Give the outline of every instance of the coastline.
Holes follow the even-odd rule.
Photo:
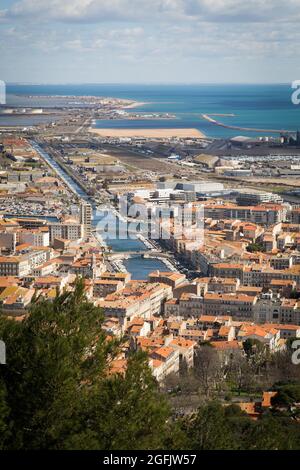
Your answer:
[[[123,109],[132,109],[143,106],[148,104],[152,104],[148,102],[133,102],[127,105],[122,106]]]

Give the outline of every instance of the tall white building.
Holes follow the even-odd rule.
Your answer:
[[[80,207],[80,222],[84,227],[84,236],[87,237],[91,234],[92,224],[92,207],[90,204],[86,203],[82,203]]]

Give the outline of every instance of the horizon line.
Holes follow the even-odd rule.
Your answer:
[[[257,85],[291,85],[292,82],[183,82],[164,82],[166,81],[156,82],[31,82],[19,81],[21,82],[6,81],[6,86],[20,85],[27,86],[31,85],[36,86],[52,86],[71,85],[75,86],[82,85],[90,86],[99,85],[122,86],[126,85],[141,86],[164,85],[183,85],[187,86],[196,85]]]

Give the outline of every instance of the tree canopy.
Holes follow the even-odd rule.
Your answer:
[[[195,360],[195,380],[205,399],[196,411],[178,416],[172,410],[168,399],[156,382],[149,367],[147,355],[141,351],[128,353],[126,371],[116,374],[111,373],[111,362],[120,355],[123,340],[108,338],[103,327],[103,312],[86,298],[84,281],[78,280],[73,291],[59,294],[51,301],[41,298],[36,298],[27,317],[21,322],[0,317],[0,338],[6,343],[7,365],[0,365],[0,449],[100,449],[104,450],[173,449],[205,450],[222,449],[300,449],[300,426],[291,404],[300,400],[299,383],[277,384],[278,397],[271,409],[264,412],[258,421],[252,421],[237,405],[220,403],[208,393],[211,389],[217,390],[216,384],[220,379],[220,367],[216,365],[215,350],[205,347]],[[249,347],[249,355],[253,354],[252,343]],[[187,370],[183,379],[190,380]],[[282,410],[282,403],[289,406]]]
[[[136,354],[129,358],[125,374],[109,375],[109,365],[119,352],[119,341],[108,340],[102,328],[103,318],[101,310],[88,301],[85,295],[83,281],[78,281],[73,291],[59,295],[51,302],[44,299],[36,299],[27,318],[22,322],[0,318],[0,337],[6,342],[7,356],[7,364],[1,366],[0,397],[0,438],[2,447],[13,449],[63,449],[67,448],[98,449],[158,448],[162,443],[168,410],[165,399],[159,392],[143,353]]]

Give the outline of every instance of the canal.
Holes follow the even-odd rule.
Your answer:
[[[146,252],[148,249],[144,243],[133,234],[129,234],[127,238],[120,238],[118,227],[118,219],[110,210],[103,211],[101,207],[93,209],[93,226],[99,233],[104,240],[106,244],[112,248],[112,252],[120,252],[137,251]],[[155,270],[169,271],[170,270],[161,260],[152,258],[150,259],[145,259],[140,256],[134,256],[124,261],[124,265],[127,271],[131,273],[132,279],[142,280],[147,278],[149,273]],[[32,146],[73,192],[81,199],[85,201],[89,200],[87,193],[71,178],[50,155],[35,142],[31,141]],[[110,236],[113,231],[113,236],[105,238],[105,234],[102,228],[106,225],[102,222],[105,216],[105,223],[111,227]],[[113,230],[117,224],[116,231]]]
[[[130,272],[133,280],[144,280],[148,278],[148,274],[156,270],[159,270],[163,272],[170,271],[170,269],[161,260],[152,258],[143,258],[140,256],[134,256],[122,262],[124,265],[127,271]]]

